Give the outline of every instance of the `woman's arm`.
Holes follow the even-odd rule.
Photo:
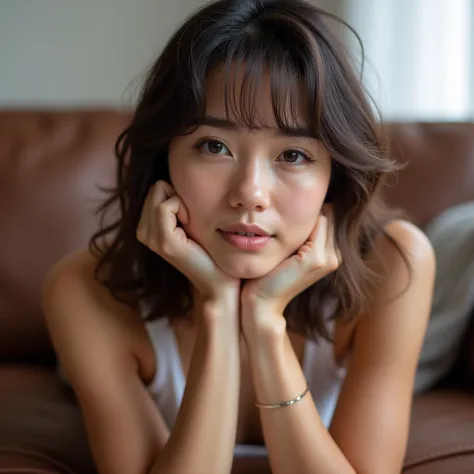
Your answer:
[[[216,305],[205,309],[198,332],[187,380],[186,388],[175,426],[168,441],[151,470],[151,474],[165,474],[203,473],[216,474],[229,473],[231,469],[235,442],[237,420],[240,377],[239,335],[238,317],[230,318],[219,313],[237,311],[234,307]]]
[[[384,265],[391,270],[381,283],[370,312],[362,317],[358,323],[348,372],[329,431],[324,427],[310,394],[294,405],[282,408],[260,410],[261,421],[273,474],[288,474],[296,472],[346,474],[376,474],[399,473],[402,465],[407,441],[414,377],[429,315],[435,271],[434,256],[430,244],[422,233],[409,224],[397,222],[391,225],[390,233],[406,252],[414,268],[409,286],[407,267],[399,254],[384,238],[379,244],[378,252],[384,255]],[[257,400],[263,403],[274,403],[294,398],[306,388],[306,380],[285,330],[271,332],[267,330],[259,337],[248,338],[252,342],[249,347]],[[374,258],[374,269],[378,264]]]
[[[74,257],[55,266],[46,279],[43,289],[43,305],[49,332],[65,373],[74,388],[84,418],[90,445],[98,470],[101,474],[230,473],[235,439],[240,376],[239,355],[239,334],[237,309],[223,302],[205,307],[195,346],[183,400],[174,429],[170,435],[162,416],[141,380],[137,354],[141,339],[131,337],[130,329],[134,325],[142,325],[139,316],[111,297],[107,291],[91,280],[92,264],[84,265],[83,258]]]
[[[271,467],[274,474],[288,474],[296,472],[334,474],[352,474],[356,472],[353,468],[322,423],[310,393],[308,393],[302,400],[291,406],[272,409],[260,409],[260,418]],[[285,330],[284,334],[275,333],[260,337],[254,347],[249,349],[257,400],[261,403],[270,404],[293,399],[305,391],[306,380],[287,334]]]

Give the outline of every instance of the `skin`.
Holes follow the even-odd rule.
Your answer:
[[[277,137],[270,112],[268,91],[263,80],[259,109],[270,128],[251,132],[241,127],[231,130],[207,126],[198,128],[193,134],[175,138],[170,147],[170,183],[157,182],[147,197],[136,238],[186,274],[196,291],[196,305],[200,318],[177,337],[188,383],[175,427],[169,434],[160,413],[143,386],[154,374],[153,351],[139,315],[112,299],[107,291],[94,284],[92,274],[94,263],[88,254],[73,255],[55,266],[44,283],[43,302],[48,328],[66,374],[79,397],[93,453],[101,474],[131,474],[185,472],[223,473],[284,474],[299,472],[319,472],[339,474],[399,474],[407,441],[414,376],[429,316],[435,272],[435,258],[429,241],[419,229],[405,221],[394,221],[385,229],[406,253],[412,268],[411,280],[403,258],[382,235],[367,258],[370,269],[382,275],[377,289],[354,328],[354,342],[347,364],[347,374],[330,428],[324,427],[310,393],[294,406],[275,410],[260,410],[259,419],[269,459],[231,462],[237,419],[247,419],[256,399],[263,404],[291,399],[303,392],[306,382],[301,366],[301,356],[286,329],[283,310],[291,298],[339,266],[342,258],[334,244],[331,207],[323,204],[330,177],[330,157],[315,139]],[[259,252],[245,253],[226,244],[215,229],[239,221],[259,224],[274,235],[271,242]],[[207,114],[223,118],[222,80],[217,73],[209,80]],[[296,148],[308,151],[316,161],[301,166],[280,161],[283,151]],[[223,140],[227,149],[223,155],[219,146],[195,150],[196,140],[209,135]],[[247,395],[240,380],[253,380],[253,394]],[[245,341],[245,360],[239,341],[241,334]],[[336,347],[342,333],[336,332]]]
[[[331,172],[331,161],[328,151],[317,140],[307,137],[287,137],[280,134],[276,126],[270,101],[269,82],[268,77],[258,97],[257,110],[269,128],[250,131],[240,125],[232,129],[209,125],[201,126],[191,134],[173,139],[169,151],[169,164],[171,183],[188,211],[189,221],[184,227],[187,235],[202,246],[218,266],[228,275],[242,279],[258,278],[268,273],[302,246],[314,228],[328,188]],[[244,252],[227,243],[216,230],[237,222],[259,225],[274,237],[260,252]],[[210,76],[206,95],[207,115],[225,120],[224,82],[223,73],[219,71]],[[212,137],[212,142],[202,143],[206,137]],[[311,157],[311,161],[305,159],[303,152]],[[237,122],[236,117],[230,116],[230,121]],[[200,148],[194,148],[201,143]]]

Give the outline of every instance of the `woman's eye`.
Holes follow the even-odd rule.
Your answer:
[[[225,155],[230,154],[229,149],[221,142],[217,140],[213,139],[207,139],[200,142],[197,147],[207,153],[218,155]]]
[[[280,155],[282,157],[282,161],[293,164],[299,164],[312,161],[311,157],[306,153],[298,150],[290,149],[292,150],[287,150]]]

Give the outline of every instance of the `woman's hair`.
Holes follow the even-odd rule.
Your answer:
[[[390,158],[382,136],[381,120],[375,118],[370,101],[348,53],[326,24],[325,20],[335,20],[350,29],[362,46],[360,39],[350,26],[336,17],[302,0],[219,0],[204,7],[186,21],[173,36],[149,72],[130,123],[117,139],[115,151],[118,160],[117,185],[98,209],[101,225],[89,242],[90,251],[99,258],[94,277],[109,289],[116,299],[134,306],[144,299],[150,309],[148,318],[185,316],[192,307],[192,290],[190,282],[173,266],[138,241],[136,235],[143,204],[150,187],[158,180],[169,181],[168,152],[170,140],[196,128],[206,112],[206,80],[211,72],[223,67],[226,72],[226,111],[251,130],[263,125],[256,106],[262,74],[269,73],[274,117],[278,127],[285,129],[302,116],[312,134],[329,150],[332,161],[332,175],[326,199],[333,205],[337,244],[342,254],[342,264],[339,269],[313,285],[294,299],[284,311],[289,327],[316,339],[318,335],[329,338],[324,320],[325,308],[333,307],[347,319],[364,309],[368,294],[367,290],[377,277],[369,268],[365,256],[377,236],[383,234],[396,246],[408,265],[407,257],[383,228],[396,215],[383,206],[379,193],[383,179],[398,167]],[[105,214],[119,205],[119,217],[109,225],[105,225]],[[235,95],[236,67],[243,72],[240,93]]]

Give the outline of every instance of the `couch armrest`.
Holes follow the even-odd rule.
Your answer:
[[[34,452],[20,449],[0,447],[0,472],[7,474],[13,473],[18,474],[74,474],[72,471],[65,469],[53,462],[51,463],[49,459],[43,455]]]
[[[53,369],[36,366],[4,365],[0,364],[0,474],[96,474],[87,440],[81,414],[71,390],[62,383]]]
[[[410,433],[403,473],[410,474],[470,474],[474,472],[474,432],[472,428],[474,424],[474,395],[464,391],[450,389],[434,390],[435,391],[415,397],[413,404]]]

